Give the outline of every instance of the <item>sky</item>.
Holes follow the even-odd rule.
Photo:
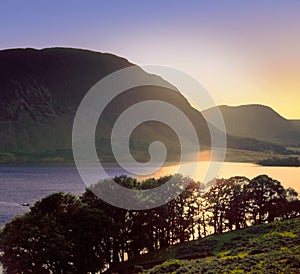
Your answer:
[[[300,119],[300,0],[271,0],[249,1],[216,0],[204,1],[141,1],[135,0],[83,1],[29,1],[1,0],[0,5],[0,49],[29,47],[36,48],[54,47],[58,46],[83,48],[103,52],[109,52],[126,58],[130,61],[139,65],[154,64],[169,66],[184,71],[198,80],[210,93],[217,104],[223,105],[262,104],[270,106],[283,116],[290,119]]]

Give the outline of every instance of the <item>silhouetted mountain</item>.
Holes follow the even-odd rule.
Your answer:
[[[34,153],[48,151],[50,157],[54,156],[49,152],[65,150],[71,150],[71,134],[73,119],[80,102],[89,89],[97,82],[105,76],[122,68],[134,66],[125,59],[111,54],[94,52],[85,50],[61,48],[50,48],[41,50],[29,49],[16,49],[0,51],[0,148],[1,152]],[[105,110],[99,122],[98,131],[96,135],[96,144],[103,158],[112,154],[109,148],[111,128],[120,113],[131,105],[143,100],[155,99],[169,102],[183,111],[193,121],[202,143],[209,145],[210,139],[206,123],[201,114],[190,106],[186,99],[178,92],[165,88],[150,86],[145,86],[128,90],[114,99]],[[135,131],[132,142],[133,150],[144,152],[145,146],[154,139],[163,140],[178,152],[178,138],[170,128],[156,122],[148,122],[141,129]],[[140,70],[140,77],[149,77],[156,81],[165,81],[156,76],[148,74]]]
[[[105,76],[120,69],[135,65],[120,57],[111,54],[94,52],[86,50],[66,48],[49,48],[40,50],[32,49],[13,49],[0,51],[0,161],[27,160],[64,160],[72,158],[71,143],[72,126],[75,113],[83,97],[93,85]],[[126,91],[115,98],[107,107],[99,120],[96,135],[96,146],[100,157],[105,160],[111,160],[113,155],[110,146],[110,136],[113,125],[121,113],[130,106],[138,102],[151,99],[168,102],[177,107],[188,116],[195,128],[201,144],[210,147],[210,136],[207,124],[201,113],[194,109],[183,96],[180,92],[167,88],[152,86],[143,86]],[[148,146],[152,141],[160,140],[165,143],[168,149],[169,160],[177,160],[180,149],[177,135],[169,127],[157,122],[147,122],[133,131],[130,145],[134,155],[139,159],[144,160],[148,158]],[[249,139],[229,137],[229,143],[232,147],[244,149],[254,148],[261,151],[279,149],[272,145],[252,139],[249,147]],[[159,77],[139,70],[137,77],[151,78],[155,82],[162,82],[171,87],[171,85]],[[222,133],[215,129],[217,135]]]
[[[271,108],[263,105],[244,105],[242,106],[233,107],[227,106],[221,106],[219,107],[222,113],[226,127],[227,133],[233,135],[240,137],[247,137],[256,138],[256,139],[283,145],[290,145],[294,146],[300,144],[300,122],[296,120],[287,120],[281,116]],[[209,116],[212,109],[209,109],[202,112]]]
[[[299,132],[300,132],[300,120],[290,120]]]

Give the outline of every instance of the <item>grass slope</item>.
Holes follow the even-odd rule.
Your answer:
[[[219,235],[213,235],[199,240],[181,244],[151,253],[139,256],[133,264],[126,263],[120,264],[117,268],[113,270],[113,273],[146,273],[150,274],[171,273],[300,273],[300,219],[289,220],[274,222],[269,224],[259,225]]]

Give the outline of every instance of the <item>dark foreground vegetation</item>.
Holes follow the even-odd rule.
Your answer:
[[[131,211],[114,207],[100,200],[92,190],[97,188],[99,184],[87,189],[81,197],[76,197],[70,194],[56,193],[49,196],[36,203],[27,214],[16,218],[4,227],[0,235],[0,249],[1,261],[7,273],[96,273],[100,271],[131,272],[139,272],[143,269],[132,270],[133,265],[138,263],[142,256],[159,256],[161,262],[169,258],[202,258],[215,255],[214,257],[192,261],[168,261],[152,269],[148,273],[185,273],[189,271],[193,273],[216,273],[220,269],[237,270],[241,268],[263,269],[273,266],[263,254],[268,247],[270,251],[269,257],[278,259],[287,270],[299,269],[299,234],[298,227],[294,221],[284,223],[291,228],[277,228],[275,221],[294,218],[300,216],[300,203],[297,192],[290,188],[286,189],[277,181],[265,175],[259,176],[251,180],[245,177],[234,177],[227,179],[217,179],[205,193],[201,184],[175,174],[179,180],[188,180],[189,184],[182,194],[165,205],[147,211]],[[169,176],[139,182],[129,177],[122,176],[114,178],[116,182],[128,188],[142,189],[155,187],[164,183],[170,178]],[[267,226],[247,227],[267,223]],[[144,268],[154,266],[147,263]],[[270,269],[269,273],[275,273]],[[247,245],[249,250],[245,250]]]

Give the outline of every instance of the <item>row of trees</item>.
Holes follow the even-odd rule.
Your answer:
[[[259,161],[258,164],[265,166],[290,166],[299,167],[300,165],[300,161],[299,157],[296,157],[280,158],[273,157],[271,158],[264,159]]]
[[[87,189],[81,197],[76,197],[70,194],[58,193],[53,194],[36,203],[27,214],[16,218],[5,226],[1,233],[0,243],[1,261],[6,269],[7,273],[94,273],[113,266],[126,259],[133,260],[139,254],[156,250],[178,243],[196,239],[214,233],[220,233],[249,226],[273,221],[279,219],[292,218],[300,215],[300,202],[297,198],[298,194],[291,188],[286,189],[277,181],[265,175],[259,176],[251,180],[245,177],[233,177],[229,179],[217,179],[205,192],[200,184],[176,174],[179,180],[189,180],[188,187],[176,198],[164,205],[153,209],[142,211],[131,211],[114,207],[100,200],[91,189]],[[124,176],[115,177],[116,182],[126,187],[140,189],[150,188],[164,183],[171,178],[167,176],[159,179],[149,179],[140,183],[132,178]]]

